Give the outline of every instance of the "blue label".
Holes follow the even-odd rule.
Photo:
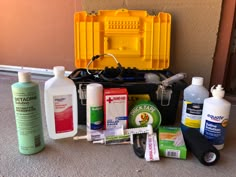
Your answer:
[[[116,120],[127,120],[129,118],[126,116],[119,116],[121,117],[116,117]]]
[[[121,117],[116,117],[115,120],[110,119],[108,120],[107,121],[107,126],[114,126],[118,125],[121,121],[127,121],[128,117],[126,116],[119,116]]]
[[[98,130],[102,128],[103,127],[102,123],[97,123],[99,124],[93,123],[91,123],[91,130]]]
[[[222,125],[222,123],[217,123],[206,120],[205,124],[204,135],[207,139],[215,145],[219,145],[224,144],[225,129]]]

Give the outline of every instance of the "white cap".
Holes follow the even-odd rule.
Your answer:
[[[57,76],[64,76],[65,72],[65,67],[63,66],[55,66],[53,69],[54,75]]]
[[[192,85],[203,85],[203,80],[205,80],[201,77],[193,77],[192,80]]]
[[[21,82],[31,82],[31,73],[26,71],[19,71],[18,74],[18,81]]]
[[[106,142],[102,139],[100,140],[93,141],[93,144],[104,144]]]
[[[87,139],[87,135],[83,135],[85,136],[75,136],[74,135],[73,140],[78,140]]]
[[[147,133],[150,135],[154,134],[153,133],[153,129],[152,124],[148,124],[147,127],[149,132]]]
[[[221,84],[219,84],[215,87],[217,88],[213,88],[216,86],[212,86],[211,88],[211,92],[213,96],[213,97],[222,98],[224,97],[225,93],[224,89]]]
[[[91,83],[87,85],[86,90],[87,105],[92,106],[99,106],[103,104],[103,85],[99,83]]]

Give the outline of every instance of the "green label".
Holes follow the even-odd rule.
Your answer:
[[[42,127],[41,107],[40,104],[39,91],[38,87],[16,88],[15,89],[14,85],[12,86],[13,100],[15,113],[16,123],[17,132],[19,147],[19,151],[23,154],[32,154],[40,151],[44,146],[44,141]]]
[[[90,108],[90,112],[91,128],[93,130],[97,130],[102,128],[103,126],[103,107],[101,106],[97,106],[99,107],[92,107]]]

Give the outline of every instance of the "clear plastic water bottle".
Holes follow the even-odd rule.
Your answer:
[[[184,131],[189,128],[194,128],[200,130],[201,120],[203,107],[204,99],[205,99],[209,97],[209,92],[203,85],[203,81],[205,80],[201,77],[194,77],[193,76],[191,85],[184,89],[184,100],[182,110],[181,127],[182,131]]]

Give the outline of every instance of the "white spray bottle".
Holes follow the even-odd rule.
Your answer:
[[[103,122],[103,87],[101,84],[97,83],[92,83],[87,85],[86,94],[87,101],[86,106],[87,117],[86,115],[87,123],[87,136],[86,136],[88,141],[97,140],[96,138],[100,139],[100,136],[102,132]]]
[[[225,92],[222,86],[223,85],[217,85],[217,87],[213,86],[211,89],[211,92],[213,97],[208,98],[204,100],[203,110],[201,123],[200,132],[219,150],[223,149],[224,145],[225,129],[228,123],[231,105],[232,104],[224,99],[223,99]]]

